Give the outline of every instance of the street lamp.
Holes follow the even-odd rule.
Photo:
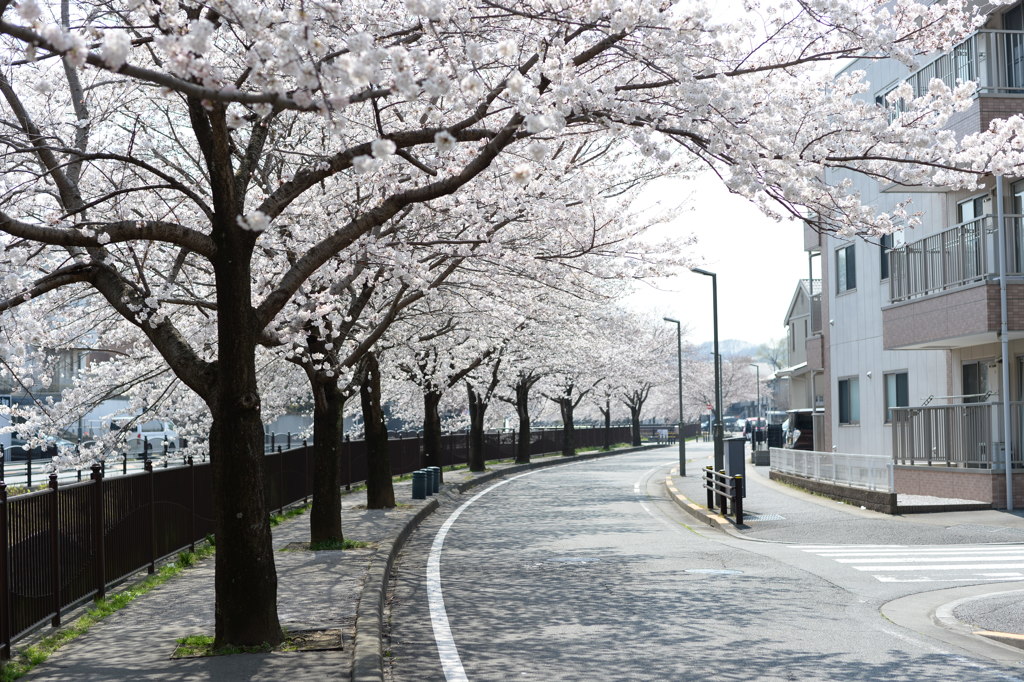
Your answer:
[[[672,318],[664,317],[663,320],[670,323],[674,323],[677,327],[677,360],[678,382],[678,409],[679,413],[678,430],[679,452],[679,466],[680,476],[686,476],[685,455],[685,439],[683,429],[684,424],[683,409],[682,376],[681,331],[681,322]]]
[[[756,419],[755,423],[756,425],[751,432],[751,450],[753,451],[757,450],[757,429],[760,428],[761,410],[760,384],[759,375],[759,365],[751,362],[750,366],[754,367],[756,371],[757,395],[757,405],[755,417]]]
[[[718,316],[717,303],[717,274],[698,268],[691,268],[691,272],[711,277],[713,297],[713,341],[715,360],[715,418],[713,426],[714,454],[714,470],[719,471],[724,469],[724,454],[721,385],[721,373],[719,347]]]

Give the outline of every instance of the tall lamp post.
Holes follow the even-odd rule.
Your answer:
[[[681,330],[681,322],[675,319],[664,317],[664,321],[674,323],[677,328],[677,360],[678,382],[678,409],[679,413],[678,428],[679,456],[679,466],[680,476],[686,476],[685,453],[685,439],[683,429],[684,423],[683,408],[682,375]]]
[[[698,268],[691,268],[691,272],[711,277],[712,281],[713,329],[713,350],[715,358],[715,417],[713,425],[714,457],[714,470],[719,471],[724,469],[724,454],[721,387],[721,371],[720,362],[717,299],[717,274]]]
[[[751,363],[750,366],[754,367],[756,371],[757,399],[757,405],[755,417],[755,427],[751,432],[751,450],[753,451],[757,450],[757,429],[760,428],[761,410],[760,382],[759,375],[759,365]]]

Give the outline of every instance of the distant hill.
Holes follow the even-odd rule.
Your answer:
[[[745,341],[733,339],[719,340],[720,352],[723,357],[752,357],[757,355],[760,344],[755,344]],[[709,354],[713,353],[713,342],[708,341],[698,345],[696,347],[699,354]]]

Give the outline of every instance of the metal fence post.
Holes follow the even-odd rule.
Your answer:
[[[284,459],[281,446],[277,446],[277,451],[279,462],[279,488],[278,492],[279,514],[283,514],[283,510],[285,495],[285,484],[284,463]]]
[[[185,460],[190,472],[190,487],[191,491],[190,510],[190,543],[189,547],[191,552],[195,552],[196,528],[196,502],[195,479],[195,472],[193,458],[190,454]]]
[[[27,487],[30,492],[32,488],[32,452],[31,448],[26,450],[27,462],[26,468],[27,478]]]
[[[96,559],[95,564],[95,582],[98,598],[105,598],[105,586],[106,568],[105,563],[104,528],[105,524],[103,498],[103,478],[101,468],[99,464],[94,463],[91,468],[91,478],[93,482],[94,520],[94,550]]]
[[[61,587],[59,528],[59,506],[57,473],[51,473],[49,477],[50,503],[50,544],[51,566],[51,586],[53,601],[53,608],[54,614],[51,619],[51,627],[59,627],[61,623],[61,610],[62,606]]]
[[[128,454],[127,449],[122,455],[122,475],[127,475],[127,468]]]
[[[6,481],[5,473],[6,453],[3,444],[0,444],[0,481]]]
[[[707,497],[707,506],[710,511],[714,511],[715,507],[714,493],[712,489],[713,477],[711,473],[712,470],[710,466],[705,468],[704,481]]]
[[[737,525],[743,525],[743,501],[744,481],[743,476],[738,475],[734,477],[734,493],[733,508],[735,513]]]
[[[8,497],[6,484],[0,479],[0,660],[11,660],[11,611],[10,576],[8,514]]]
[[[155,473],[153,469],[152,462],[147,459],[144,463],[144,470],[148,473],[149,487],[148,485],[149,499],[149,519],[150,523],[149,564],[147,570],[149,574],[155,573],[156,548],[156,542],[155,499],[154,479]]]

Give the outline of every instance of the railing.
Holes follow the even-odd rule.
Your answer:
[[[737,525],[743,525],[743,512],[744,480],[742,475],[727,475],[724,471],[716,472],[710,465],[704,468],[703,486],[707,493],[707,508],[713,512],[717,506],[723,516],[728,515],[730,502],[731,502]]]
[[[898,464],[993,469],[1004,469],[1002,403],[992,402],[914,407],[892,408],[893,461]],[[1016,403],[1017,409],[1010,411],[1014,418],[1014,442],[1019,443],[1021,415],[1020,403]],[[1020,447],[1014,447],[1010,464],[1015,467],[1021,464]]]
[[[48,622],[59,625],[62,614],[77,604],[104,594],[106,589],[143,568],[152,572],[159,560],[189,547],[213,531],[214,518],[212,472],[209,464],[192,463],[191,457],[186,465],[162,470],[149,461],[145,472],[116,477],[104,477],[102,467],[94,466],[92,480],[63,485],[51,474],[48,489],[7,498],[6,484],[0,482],[0,659],[10,658],[12,642]],[[313,447],[299,447],[289,451],[270,453],[263,458],[266,506],[271,512],[312,495]],[[366,480],[366,449],[364,441],[343,442],[340,453],[340,486]],[[410,473],[422,467],[421,440],[414,437],[388,441],[393,475]],[[514,456],[517,436],[513,431],[485,434],[485,460],[505,459]],[[443,436],[441,461],[444,466],[467,463],[468,437],[462,433]],[[561,429],[531,431],[530,454],[557,452],[561,449]],[[605,429],[576,429],[576,447],[603,446]],[[611,442],[628,442],[629,427],[612,427]]]
[[[894,490],[892,467],[892,462],[889,457],[882,455],[851,454],[772,448],[770,452],[770,465],[772,470],[814,480],[829,482],[837,485],[890,492]]]
[[[951,289],[998,275],[998,233],[993,216],[987,215],[955,226],[935,235],[890,250],[890,302],[899,302]],[[1024,239],[1021,215],[1006,216],[1007,275],[1020,275],[1024,270]]]
[[[978,94],[1024,94],[1024,31],[981,30],[972,35],[949,51],[912,73],[906,81],[912,86],[914,98],[928,93],[930,81],[937,78],[951,88],[955,88],[958,82],[976,81]],[[888,104],[893,110],[893,115],[903,110],[903,102]]]

